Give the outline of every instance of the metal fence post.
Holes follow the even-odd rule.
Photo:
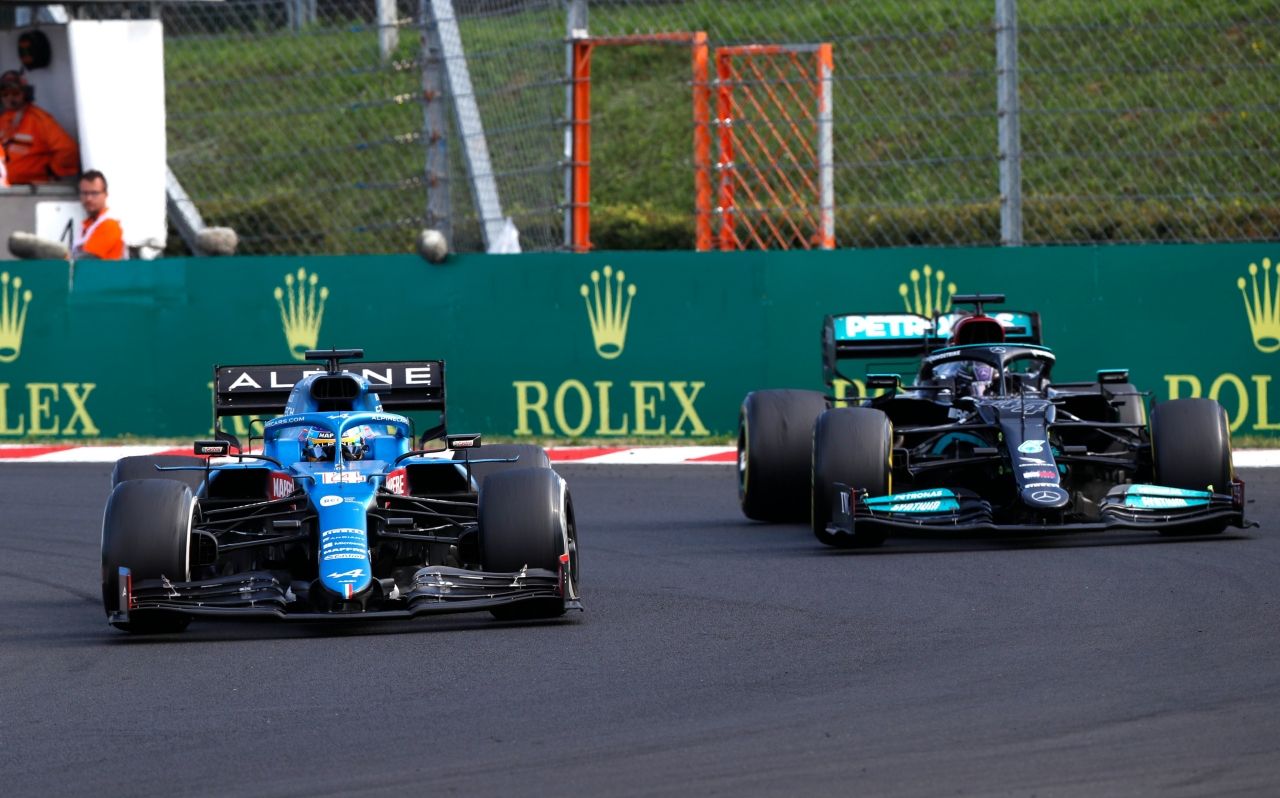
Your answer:
[[[1019,117],[1017,34],[1017,0],[995,0],[996,57],[997,61],[999,180],[1001,211],[1001,244],[1005,246],[1019,246],[1023,244],[1021,173],[1021,155]]]
[[[426,225],[442,232],[452,251],[453,245],[449,166],[448,155],[442,53],[437,28],[429,6],[429,0],[419,0],[419,24],[421,33],[422,85],[424,104],[424,140],[426,147],[425,177],[426,181]]]
[[[574,127],[574,40],[588,36],[588,11],[587,0],[566,0],[565,67],[565,105],[563,165],[564,199],[564,248],[573,248],[573,232]]]
[[[397,27],[398,13],[396,0],[376,0],[376,10],[378,26],[378,36],[380,59],[384,65],[391,61],[398,46],[399,40],[399,31]]]

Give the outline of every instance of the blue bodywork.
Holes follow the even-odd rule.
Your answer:
[[[404,416],[384,412],[377,396],[364,380],[350,379],[359,386],[349,411],[320,411],[312,394],[312,382],[330,375],[309,375],[295,385],[283,416],[265,422],[263,454],[269,461],[248,461],[239,468],[270,468],[269,460],[285,466],[305,491],[318,520],[319,578],[323,587],[346,599],[369,588],[372,578],[366,515],[393,462],[409,452],[413,434],[411,422]],[[342,446],[334,447],[334,460],[313,462],[304,459],[302,437],[308,430],[328,430],[340,441],[348,430],[363,428],[367,452],[360,460],[344,460]]]
[[[446,435],[443,361],[389,361],[340,367],[338,360],[363,357],[360,349],[308,353],[308,358],[329,360],[327,370],[301,364],[215,367],[215,417],[282,413],[264,423],[259,453],[218,428],[218,440],[196,442],[194,453],[222,457],[218,460],[154,465],[159,471],[186,472],[154,477],[191,486],[191,519],[180,529],[138,523],[150,507],[117,507],[110,498],[104,528],[104,598],[110,623],[126,630],[141,616],[266,616],[296,620],[348,617],[385,618],[485,609],[502,618],[548,618],[582,607],[576,592],[576,528],[567,487],[537,446],[488,447],[479,458],[480,435]],[[141,554],[177,534],[186,535],[182,565]],[[438,413],[438,423],[416,437],[412,419],[394,410]],[[128,495],[128,478],[114,487],[112,497]],[[482,531],[484,507],[493,508]]]

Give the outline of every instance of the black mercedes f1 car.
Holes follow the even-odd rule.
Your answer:
[[[340,362],[363,357],[361,349],[307,352],[325,365],[215,366],[215,429],[223,417],[277,413],[243,451],[235,436],[219,429],[216,439],[196,442],[193,455],[126,457],[116,463],[102,527],[102,594],[109,623],[128,632],[180,632],[193,617],[305,620],[358,620],[484,609],[501,619],[548,618],[579,608],[576,522],[569,490],[541,447],[521,444],[480,447],[480,436],[446,434],[444,361]],[[417,437],[408,411],[424,413],[436,423]]]
[[[1149,529],[1166,535],[1219,533],[1229,526],[1244,527],[1244,483],[1234,474],[1227,418],[1219,403],[1206,399],[1178,399],[1154,404],[1148,419],[1145,398],[1123,369],[1099,370],[1093,382],[1052,382],[1055,353],[1041,344],[1039,315],[1029,311],[984,314],[984,307],[1004,302],[1001,294],[954,295],[952,304],[971,308],[929,318],[907,312],[828,315],[822,329],[824,378],[828,386],[857,384],[838,368],[845,359],[918,359],[918,371],[908,385],[896,374],[866,374],[867,395],[842,398],[814,391],[766,390],[749,393],[741,407],[738,438],[738,490],[742,511],[751,519],[777,521],[808,519],[818,540],[836,547],[877,547],[890,535],[909,533],[1043,534],[1118,529]]]

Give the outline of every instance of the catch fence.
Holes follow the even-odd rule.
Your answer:
[[[1026,0],[780,3],[762,0],[228,0],[222,3],[164,5],[169,164],[207,223],[235,227],[248,253],[403,252],[423,227],[445,227],[460,252],[492,246],[497,223],[512,219],[524,251],[572,249],[575,205],[588,202],[595,248],[696,246],[700,172],[711,168],[712,204],[700,212],[724,215],[725,154],[723,114],[695,115],[695,95],[723,88],[713,67],[708,86],[694,85],[687,50],[658,46],[596,48],[591,75],[589,164],[573,149],[573,39],[704,33],[711,53],[758,45],[830,46],[830,208],[817,190],[802,216],[817,222],[786,241],[760,235],[758,246],[784,247],[821,241],[827,211],[836,247],[1174,241],[1254,241],[1280,238],[1280,10],[1272,0]],[[574,191],[575,174],[589,167],[589,192]],[[694,140],[711,142],[710,164],[700,161]],[[779,154],[767,144],[753,156],[762,164]],[[732,241],[750,246],[754,237],[739,229]],[[738,200],[768,192],[738,190]]]

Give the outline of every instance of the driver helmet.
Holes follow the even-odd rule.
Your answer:
[[[972,376],[973,380],[969,387],[970,394],[976,397],[984,396],[993,383],[995,371],[989,364],[974,361],[972,364]]]
[[[955,395],[980,397],[986,395],[994,383],[995,369],[988,364],[975,360],[959,360],[940,365],[934,372],[935,377],[954,382]]]
[[[992,344],[1003,343],[1005,339],[1003,327],[999,321],[991,317],[978,315],[965,317],[956,322],[948,345]]]
[[[312,429],[307,432],[303,444],[304,457],[311,462],[328,462],[334,460],[335,444],[335,434],[328,430]],[[341,443],[343,459],[347,461],[361,460],[368,448],[358,430],[348,429],[342,433]]]
[[[963,317],[956,323],[948,345],[957,346],[977,344],[996,344],[1004,342],[1004,328],[998,320],[984,315],[976,315]],[[965,392],[973,396],[984,396],[992,384],[996,372],[991,366],[980,362],[966,362],[961,370],[963,375],[972,379]]]

